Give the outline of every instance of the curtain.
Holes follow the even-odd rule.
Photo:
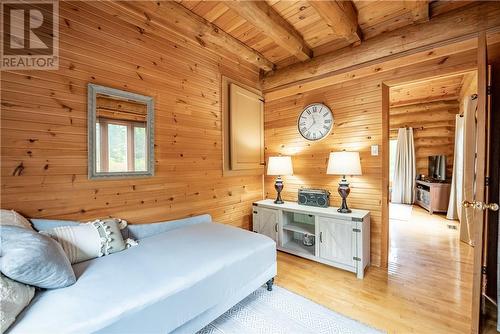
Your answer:
[[[463,121],[464,123],[464,128],[463,141],[464,151],[463,194],[461,198],[471,200],[474,198],[475,185],[476,143],[476,119],[477,99],[472,96],[465,100]],[[473,208],[461,208],[460,240],[474,246],[473,233]]]
[[[414,200],[414,193],[416,173],[415,152],[413,134],[413,128],[400,128],[398,131],[398,136],[396,149],[395,164],[392,187],[391,201],[392,203],[413,204]]]
[[[464,117],[460,115],[456,115],[455,130],[454,157],[450,196],[446,218],[448,219],[461,221],[462,212],[461,205],[463,198],[463,189],[464,157],[464,147],[463,143],[464,127]]]

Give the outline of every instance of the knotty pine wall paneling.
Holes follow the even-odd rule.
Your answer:
[[[18,71],[2,72],[1,85],[1,207],[17,210],[27,217],[37,217],[84,220],[109,216],[124,218],[131,223],[143,223],[167,220],[199,214],[208,213],[217,221],[249,229],[252,202],[262,198],[262,175],[222,177],[222,143],[220,96],[222,74],[254,87],[258,87],[259,71],[250,65],[235,62],[231,56],[221,57],[169,31],[160,31],[156,28],[139,28],[133,23],[129,23],[125,14],[119,18],[107,13],[106,3],[60,2],[60,69],[56,71]],[[90,82],[151,96],[155,98],[155,176],[151,178],[100,180],[87,180],[87,84]]]
[[[284,177],[284,186],[283,199],[297,201],[297,190],[302,187],[308,187],[328,189],[332,193],[330,205],[339,206],[341,199],[337,192],[340,176],[326,175],[326,170],[329,153],[333,151],[348,150],[359,151],[363,175],[347,177],[352,188],[348,199],[349,207],[370,210],[371,214],[371,259],[373,265],[386,265],[387,250],[382,243],[384,239],[381,213],[382,207],[382,155],[371,156],[370,145],[379,145],[379,150],[383,150],[382,143],[382,83],[412,81],[417,77],[434,76],[474,68],[476,64],[476,50],[450,56],[413,65],[360,79],[356,79],[307,92],[278,99],[266,100],[265,107],[265,131],[266,157],[280,154],[292,156],[294,175]],[[297,118],[304,106],[314,102],[322,102],[330,107],[334,116],[334,126],[330,135],[321,142],[309,142],[302,138],[297,130]],[[265,176],[265,189],[266,197],[275,198],[274,177]]]

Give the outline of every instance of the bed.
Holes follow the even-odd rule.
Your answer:
[[[276,247],[274,241],[267,237],[246,230],[212,222],[209,214],[176,221],[142,225],[130,225],[127,233],[139,240],[139,245],[121,252],[79,263],[73,266],[77,279],[75,284],[67,288],[43,291],[37,294],[29,306],[19,317],[9,333],[167,333],[193,333],[201,329],[265,283],[271,288],[273,278],[276,274]],[[69,223],[58,221],[33,220],[34,227],[40,230]]]

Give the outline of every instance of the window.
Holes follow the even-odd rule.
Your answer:
[[[116,172],[139,171],[146,171],[147,150],[146,145],[146,124],[143,122],[133,122],[113,120],[103,118],[99,118],[96,123],[96,141],[99,145],[96,145],[96,167],[98,172]]]
[[[146,171],[146,131],[145,127],[141,127],[135,126],[134,129],[134,158],[135,170]]]
[[[389,179],[390,183],[392,183],[395,169],[396,151],[397,147],[397,139],[394,139],[389,141],[389,151],[390,157],[389,155],[390,160],[389,167]]]

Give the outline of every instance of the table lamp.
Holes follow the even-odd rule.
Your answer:
[[[360,161],[359,152],[351,152],[343,151],[341,152],[331,152],[329,157],[327,169],[327,174],[336,175],[342,175],[342,179],[339,184],[338,192],[342,198],[342,202],[341,206],[337,211],[341,213],[350,213],[351,211],[348,207],[346,199],[350,192],[349,184],[346,179],[346,175],[362,175]]]
[[[267,170],[267,175],[277,176],[275,183],[275,188],[277,192],[277,197],[274,203],[278,204],[282,204],[284,203],[281,197],[281,192],[283,189],[283,182],[281,176],[290,175],[294,174],[293,173],[292,161],[290,156],[275,156],[273,157],[269,157],[268,165]]]

